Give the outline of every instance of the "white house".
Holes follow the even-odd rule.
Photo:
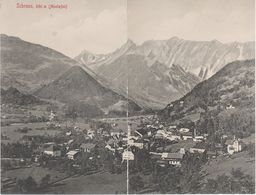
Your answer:
[[[51,109],[51,112],[49,116],[49,121],[54,121],[56,119],[56,115]]]
[[[115,123],[111,124],[112,127],[116,127],[117,125],[117,123]]]
[[[122,155],[122,161],[127,160],[134,160],[134,154],[130,151],[125,150]]]
[[[163,130],[158,130],[155,135],[155,138],[161,139],[169,137],[168,136],[168,134]]]
[[[181,133],[186,133],[190,131],[188,128],[180,128],[179,131]]]
[[[167,139],[171,141],[177,140],[180,140],[181,138],[181,136],[179,135],[169,135],[168,134]]]
[[[119,137],[121,133],[119,132],[121,131],[113,131],[109,134],[112,136],[118,136]]]
[[[113,152],[115,152],[115,149],[113,148],[108,144],[104,147],[106,148]]]
[[[87,136],[88,136],[92,139],[95,135],[94,131],[92,130],[88,130],[87,132]]]
[[[73,143],[74,140],[72,139],[70,140],[69,140],[67,144],[70,145],[72,143]]]
[[[161,124],[160,126],[159,124],[159,128],[163,128],[165,127]]]
[[[186,135],[182,136],[183,140],[193,139],[193,136],[191,135]]]
[[[185,148],[180,148],[179,153],[184,154],[185,154],[186,151]]]
[[[183,140],[192,139],[193,139],[193,137],[192,132],[185,132],[187,133],[182,133],[181,137],[182,137]]]
[[[171,125],[170,124],[169,129],[176,129],[178,127],[175,125]]]
[[[66,154],[68,158],[68,159],[75,160],[79,154],[79,151],[75,150],[72,150],[70,151]]]
[[[143,149],[143,143],[137,142],[129,142],[127,143],[131,146],[134,146],[140,149]]]
[[[72,134],[71,131],[69,131],[65,133],[67,134],[65,135],[70,136]]]
[[[193,141],[198,142],[202,142],[205,138],[202,136],[195,136],[193,139]]]
[[[80,149],[85,152],[89,152],[88,153],[92,152],[92,151],[95,147],[96,145],[92,143],[83,143],[82,145],[81,143]]]
[[[240,140],[236,139],[232,140],[227,140],[225,144],[227,145],[227,151],[229,154],[233,154],[233,153],[242,151],[242,142]]]
[[[129,138],[130,139],[138,140],[140,138],[137,136],[130,135]]]
[[[44,149],[44,154],[45,154],[55,157],[60,157],[61,155],[61,151],[59,147],[55,145],[50,145],[50,146]]]
[[[191,153],[204,153],[205,151],[205,149],[197,148],[190,148],[189,151]]]

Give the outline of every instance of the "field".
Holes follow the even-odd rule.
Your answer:
[[[9,140],[6,140],[2,139],[2,143],[11,143],[19,141],[24,135],[48,135],[53,136],[59,133],[61,131],[54,129],[56,130],[50,129],[42,129],[47,127],[46,122],[28,123],[20,123],[19,118],[20,117],[24,117],[24,114],[15,114],[14,116],[13,114],[11,119],[3,119],[6,121],[10,120],[12,121],[10,125],[1,127],[1,133],[9,138]],[[114,124],[115,122],[116,126],[112,128],[115,130],[123,130],[125,133],[127,130],[127,126],[128,122],[133,125],[132,126],[132,132],[134,128],[135,130],[140,121],[140,117],[130,117],[128,118],[128,119],[125,117],[121,118],[115,118],[95,119],[97,120],[113,124]],[[81,128],[82,129],[88,129],[90,128],[89,124],[82,119],[77,119],[76,123],[75,121],[75,126],[77,126]],[[21,133],[14,130],[16,130],[20,128],[24,128],[25,127],[33,129],[31,130],[26,133]],[[63,121],[65,122],[61,122],[61,127],[64,128],[67,126],[72,126],[72,122],[70,121]],[[36,129],[39,128],[43,128],[39,130]],[[37,110],[33,111],[36,112]]]
[[[245,144],[254,143],[255,143],[255,134],[253,134],[248,137],[242,139],[242,140]]]
[[[46,127],[46,123],[44,122],[40,122],[42,123],[19,123],[8,126],[5,126],[1,127],[1,133],[5,135],[10,139],[8,140],[2,140],[2,143],[6,143],[10,142],[11,143],[16,142],[21,139],[24,135],[49,135],[53,136],[59,133],[59,130],[50,130],[52,129],[46,130],[44,129],[40,130],[36,130],[36,128],[39,128]],[[16,130],[20,128],[23,128],[26,127],[33,129],[32,130],[27,132],[28,133],[21,133],[14,130]]]
[[[65,173],[61,173],[52,169],[51,170],[47,168],[39,167],[34,166],[36,165],[32,165],[32,167],[28,168],[17,169],[5,171],[1,173],[2,175],[2,177],[17,178],[27,178],[28,176],[32,176],[38,184],[39,183],[40,183],[41,178],[49,174],[51,175],[51,182],[56,181],[62,178],[66,177],[66,175]]]
[[[4,171],[1,173],[1,178],[10,178],[14,180],[16,179],[14,178],[20,179],[24,179],[30,176],[36,181],[38,185],[41,183],[41,179],[48,174],[50,174],[50,182],[52,182],[60,180],[63,178],[67,177],[68,176],[64,173],[59,172],[54,170],[49,170],[51,169],[40,167],[36,167],[35,165],[31,165],[33,166],[29,168],[16,169],[12,170]],[[15,185],[13,184],[8,188],[3,191],[0,192],[4,193],[9,194],[15,193]]]
[[[136,116],[130,117],[126,118],[128,117],[113,118],[109,118],[97,119],[100,121],[113,124],[114,123],[118,124],[116,125],[118,126],[113,127],[113,129],[118,130],[118,129],[122,129],[123,131],[127,131],[128,126],[126,125],[131,124],[131,131],[135,131],[136,130],[138,125],[140,124],[142,119],[144,120],[145,119],[151,115],[146,115],[148,116]]]
[[[249,156],[246,151],[232,155],[231,157],[225,156],[221,156],[215,159],[210,160],[208,164],[203,167],[203,172],[204,170],[207,174],[207,177],[205,178],[214,178],[219,175],[225,174],[229,174],[233,167],[235,169],[240,168],[241,168],[242,172],[243,172],[250,175],[255,179],[255,158]]]
[[[55,184],[55,186],[50,188],[47,192],[47,193],[54,194],[56,193],[75,194],[116,194],[114,193],[125,194],[126,192],[127,185],[126,180],[126,173],[120,174],[121,175],[112,174],[105,172],[101,173],[99,173],[91,175],[83,176],[72,177],[60,182]]]
[[[230,157],[226,156],[221,156],[215,159],[213,159],[205,166],[203,170],[208,174],[206,178],[214,178],[219,175],[224,174],[229,174],[233,167],[235,169],[240,168],[245,174],[249,174],[250,175],[255,179],[255,158],[250,156],[247,151],[244,151],[239,153],[235,154]],[[242,139],[242,140],[245,144],[254,143],[255,143],[255,134],[252,134],[252,135],[246,138]]]

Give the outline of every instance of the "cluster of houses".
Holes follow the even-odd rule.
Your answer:
[[[97,146],[95,139],[96,135],[95,130],[91,129],[87,130],[83,130],[75,125],[72,130],[65,131],[65,136],[70,139],[66,142],[61,144],[57,144],[53,142],[44,143],[42,147],[42,153],[51,157],[59,157],[63,156],[70,160],[75,160],[83,153],[91,154]],[[122,156],[124,156],[124,161],[128,145],[127,133],[123,132],[124,131],[112,129],[111,131],[105,131],[100,127],[97,134],[98,138],[102,141],[101,145],[105,148],[110,151],[114,154],[118,153]],[[76,148],[70,146],[75,143],[75,137],[83,137],[83,142],[76,145]],[[63,154],[63,148],[65,148],[65,154]],[[139,146],[135,142],[134,145]],[[92,158],[92,156],[88,158]]]
[[[208,158],[214,158],[218,155],[226,153],[232,155],[233,153],[240,152],[243,148],[243,143],[238,139],[227,139],[227,137],[223,137],[226,141],[224,146],[220,144],[215,144],[215,150],[210,151],[203,148],[196,147],[197,142],[198,143],[207,141],[208,134],[201,135],[197,135],[196,129],[192,131],[188,128],[178,128],[175,124],[167,127],[156,120],[154,121],[151,116],[150,120],[155,122],[148,123],[141,127],[132,130],[132,124],[128,125],[128,131],[119,130],[112,128],[118,125],[113,124],[111,130],[103,130],[102,128],[97,130],[97,136],[101,137],[103,147],[113,153],[113,155],[119,154],[122,158],[122,162],[135,160],[135,157],[132,151],[132,148],[137,148],[137,150],[146,149],[150,154],[152,159],[155,159],[157,163],[161,166],[173,165],[174,166],[180,166],[184,155],[186,152],[193,153],[206,154]],[[70,140],[62,144],[61,146],[54,143],[45,143],[43,146],[43,154],[54,157],[58,157],[63,156],[63,147],[65,147],[65,157],[71,160],[75,160],[82,152],[90,154],[95,149],[96,145],[94,141],[96,131],[91,129],[84,131],[75,126],[72,132],[71,130],[65,132],[66,137],[70,137]],[[162,151],[157,150],[151,147],[155,142],[165,142],[166,140],[169,144],[170,150]],[[85,141],[74,148],[69,146],[74,142],[73,135],[74,132],[79,132],[79,136],[83,135]],[[50,122],[54,122],[56,115],[51,111],[50,118]],[[178,146],[174,145],[180,143],[185,143],[182,145]]]
[[[225,136],[226,141],[224,145],[220,144],[215,144],[215,150],[209,151],[204,148],[196,147],[196,144],[207,140],[207,135],[197,135],[195,129],[192,133],[189,128],[177,128],[177,126],[170,126],[166,128],[162,125],[148,125],[143,128],[137,129],[132,131],[131,125],[129,125],[127,133],[123,131],[113,129],[109,132],[105,131],[100,131],[100,136],[105,140],[103,144],[105,148],[114,154],[118,153],[122,158],[122,162],[129,160],[130,161],[136,160],[131,148],[134,147],[138,150],[145,149],[150,153],[151,158],[155,160],[161,166],[173,165],[174,166],[180,166],[184,155],[186,152],[193,153],[206,154],[208,158],[214,158],[218,155],[226,153],[231,155],[242,150],[244,145],[241,140],[234,138],[228,140]],[[76,149],[70,149],[70,145],[75,141],[71,139],[60,146],[55,144],[54,142],[45,143],[43,146],[43,154],[54,157],[59,157],[63,156],[63,146],[65,146],[65,157],[71,160],[75,160],[82,152],[90,154],[95,149],[96,145],[93,141],[95,137],[95,130],[88,130],[83,134],[85,142],[80,144]],[[156,141],[160,142],[164,140],[168,140],[170,144],[169,145],[170,150],[160,152],[159,150],[152,149],[151,146]],[[66,131],[65,136],[72,138],[73,132],[71,131]],[[74,126],[74,131],[80,131],[80,128]],[[179,145],[180,143],[184,143],[183,145]]]
[[[90,153],[92,152],[96,145],[97,144],[91,143],[82,143],[78,149],[71,150],[67,151],[64,155],[65,156],[69,159],[71,160],[75,160],[80,154],[81,152]],[[44,148],[43,151],[44,154],[53,157],[59,157],[63,156],[62,149],[63,148],[59,145],[54,144],[56,143],[45,143],[43,147]]]
[[[233,139],[226,139],[229,137],[225,136],[222,138],[226,140],[224,144],[216,143],[214,147],[216,149],[209,150],[205,148],[200,147],[196,147],[197,142],[206,142],[208,136],[207,134],[201,135],[197,135],[196,130],[191,131],[189,128],[178,128],[174,125],[168,127],[168,128],[158,122],[154,124],[147,124],[144,128],[138,129],[131,134],[128,130],[128,146],[134,146],[138,148],[138,149],[147,148],[151,154],[151,158],[156,160],[157,163],[161,166],[173,165],[174,166],[181,166],[181,164],[183,157],[186,152],[202,154],[205,153],[208,159],[215,158],[219,155],[229,154],[230,155],[243,150],[244,146],[243,142],[241,140],[234,137]],[[170,142],[169,148],[171,152],[167,152],[163,151],[161,152],[153,150],[148,146],[157,140],[162,141],[166,140]],[[134,160],[134,156],[131,151],[126,151],[125,158],[129,160]],[[177,149],[176,147],[179,143],[183,143]]]

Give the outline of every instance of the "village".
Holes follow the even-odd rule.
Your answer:
[[[144,168],[152,165],[164,168],[172,167],[181,168],[185,154],[203,155],[206,161],[221,156],[230,156],[243,150],[245,145],[239,138],[222,135],[220,138],[220,143],[212,143],[208,138],[208,134],[199,134],[196,129],[190,129],[181,125],[166,125],[160,121],[156,115],[151,115],[133,118],[116,119],[111,119],[91,120],[89,128],[82,128],[74,122],[70,125],[65,127],[58,120],[57,114],[51,110],[47,124],[48,129],[60,129],[60,133],[55,136],[24,135],[21,140],[17,143],[2,145],[2,174],[5,170],[16,169],[20,169],[28,167],[44,167],[64,173],[68,176],[94,174],[102,171],[106,171],[112,174],[121,174],[127,172],[127,166],[129,163],[129,172],[131,175],[143,171],[143,173],[150,172]],[[14,178],[2,178],[3,190],[10,190],[18,182]],[[47,184],[44,184],[44,188],[58,181],[58,179],[53,179],[53,176],[48,176]],[[123,130],[118,126],[121,119],[124,123]],[[18,131],[25,133],[30,129],[24,129]]]

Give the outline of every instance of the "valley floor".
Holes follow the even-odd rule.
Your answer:
[[[241,169],[242,172],[251,176],[255,179],[255,158],[248,155],[249,154],[245,151],[238,153],[231,156],[220,156],[215,159],[211,159],[203,168],[203,172],[204,170],[206,174],[206,179],[212,178],[216,178],[219,175],[226,174],[230,174],[232,168],[237,169]]]
[[[49,188],[47,192],[48,193],[52,194],[59,193],[64,194],[62,193],[69,194],[122,194],[126,194],[127,183],[126,182],[126,173],[115,175],[111,174],[107,172],[101,172],[92,175],[72,177],[60,182],[55,184],[54,187]]]

